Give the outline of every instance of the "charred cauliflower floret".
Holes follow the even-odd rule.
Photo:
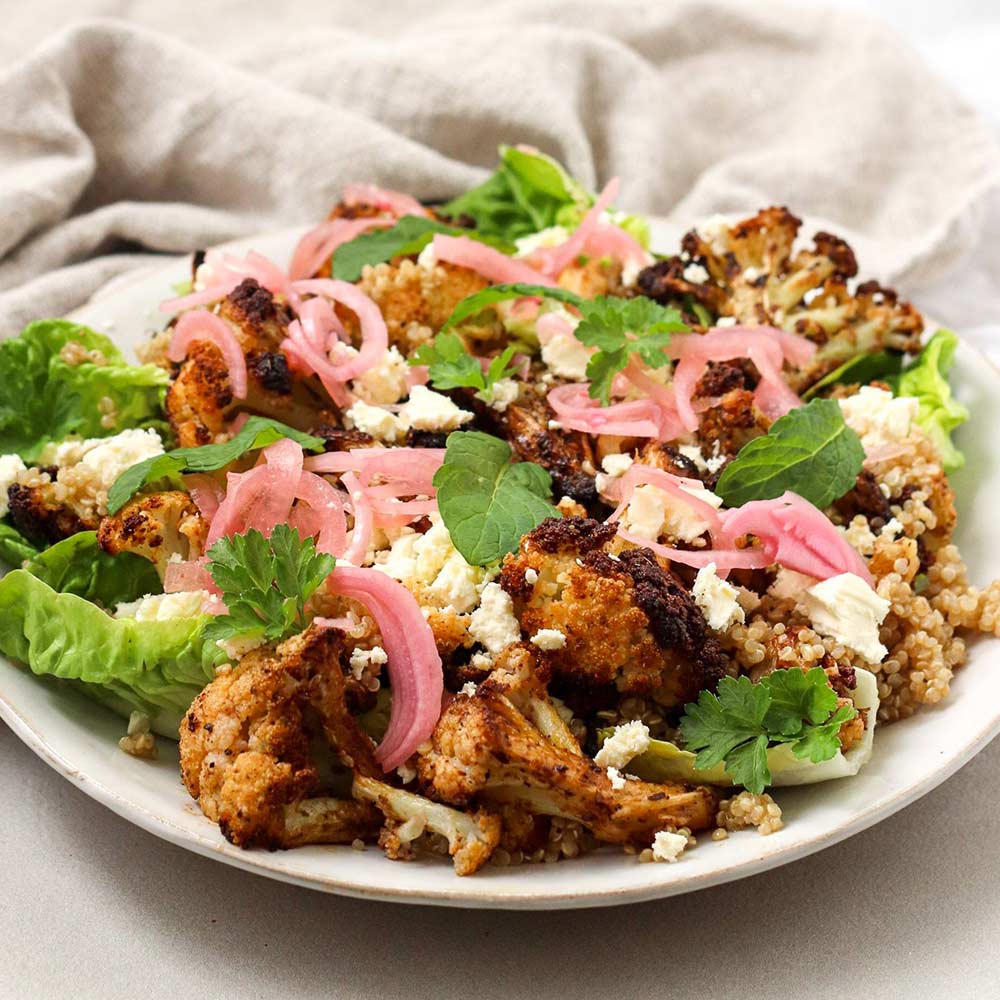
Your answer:
[[[576,820],[604,842],[647,845],[657,831],[667,828],[703,829],[712,824],[718,799],[712,789],[674,784],[650,784],[632,779],[616,790],[604,769],[574,748],[561,747],[545,736],[532,719],[533,706],[548,698],[537,689],[521,690],[526,674],[522,655],[511,649],[499,662],[497,670],[471,695],[459,694],[444,711],[433,733],[431,747],[419,755],[418,771],[422,784],[433,797],[464,807],[472,802],[520,805],[533,813]]]
[[[693,230],[682,239],[682,254],[656,263],[638,276],[638,291],[659,301],[684,302],[690,297],[719,317],[730,317],[739,324],[776,326],[811,339],[820,348],[806,367],[789,372],[788,381],[799,392],[853,356],[882,349],[917,352],[923,324],[920,314],[893,291],[868,280],[851,291],[847,282],[858,274],[854,254],[844,241],[828,233],[816,233],[812,247],[793,254],[793,245],[802,222],[785,208],[771,207],[734,225],[703,226],[703,231]]]
[[[386,322],[390,343],[407,355],[434,336],[462,300],[486,287],[488,283],[485,278],[468,269],[445,263],[424,267],[407,258],[398,261],[366,267],[358,284],[361,290],[377,304]],[[356,322],[352,315],[344,315],[345,324],[350,331]]]
[[[99,523],[95,514],[82,516],[70,506],[55,499],[49,473],[43,473],[38,477],[40,481],[29,484],[14,483],[7,488],[9,516],[16,528],[29,539],[44,544],[51,544],[81,531],[95,529]]]
[[[228,840],[240,847],[287,848],[309,843],[339,843],[374,836],[379,825],[377,812],[365,804],[331,798],[322,784],[320,750],[324,742],[339,754],[341,764],[367,775],[379,774],[370,740],[359,730],[345,703],[343,665],[346,650],[337,630],[310,629],[275,647],[268,646],[248,653],[232,671],[221,674],[198,695],[180,726],[181,777],[188,791]]]
[[[234,400],[227,367],[218,348],[209,341],[194,341],[171,384],[165,402],[165,409],[180,447],[192,447],[213,443],[239,411],[249,412],[270,417],[302,430],[310,430],[319,424],[332,422],[335,410],[316,379],[299,377],[290,371],[287,359],[280,349],[291,315],[285,306],[275,301],[274,296],[253,279],[247,278],[219,303],[216,313],[232,330],[244,351],[248,373],[247,399]]]
[[[98,528],[98,542],[105,551],[113,555],[123,552],[130,552],[143,557],[154,563],[162,579],[170,561],[198,559],[204,552],[208,526],[191,497],[183,491],[168,491],[140,497],[130,502],[115,514],[104,518]]]
[[[355,776],[352,792],[356,800],[375,805],[386,820],[379,837],[379,845],[392,860],[410,860],[414,855],[413,842],[425,833],[434,833],[446,838],[456,874],[461,876],[473,874],[488,861],[500,840],[501,822],[498,816],[481,808],[469,814],[371,778]]]
[[[548,519],[522,539],[518,553],[506,557],[499,582],[510,595],[524,634],[531,635],[542,629],[556,629],[567,637],[564,647],[546,652],[557,682],[568,690],[610,689],[620,694],[648,695],[667,707],[692,701],[702,688],[714,688],[724,671],[723,654],[688,591],[645,549],[626,549],[614,558],[610,552],[617,526],[581,518]]]

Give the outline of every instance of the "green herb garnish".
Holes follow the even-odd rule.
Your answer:
[[[890,351],[883,351],[875,353],[856,355],[809,387],[802,395],[803,400],[807,401],[820,394],[823,390],[839,384],[867,384],[873,381],[885,379],[900,372],[902,368],[903,356],[900,352]]]
[[[469,353],[460,337],[452,332],[440,333],[432,342],[422,345],[409,359],[411,364],[428,366],[429,379],[436,389],[445,390],[462,387],[475,388],[483,399],[489,400],[494,386],[499,380],[512,376],[519,366],[511,363],[515,352],[514,346],[509,346],[499,355],[495,357],[485,371],[476,356]]]
[[[512,299],[531,297],[546,298],[579,307],[586,301],[571,291],[556,287],[521,283],[509,283],[490,286],[463,299],[456,307],[441,329],[446,331],[467,319],[498,303]]]
[[[612,380],[635,357],[651,368],[658,368],[671,363],[664,349],[669,344],[672,334],[690,331],[676,308],[662,306],[650,299],[643,297],[630,299],[605,296],[581,301],[579,308],[583,318],[574,331],[576,338],[584,344],[598,349],[588,363],[586,374],[590,381],[589,396],[609,405]]]
[[[750,441],[724,469],[715,488],[728,507],[737,507],[749,501],[775,498],[790,490],[822,509],[849,491],[861,471],[865,454],[858,435],[846,425],[839,405],[835,400],[817,399],[788,413],[773,423],[766,435]]]
[[[837,694],[829,687],[823,668],[815,667],[805,672],[796,668],[773,671],[754,685],[747,676],[723,678],[715,694],[702,690],[697,702],[689,703],[680,724],[680,732],[687,749],[696,752],[695,769],[708,770],[722,763],[733,781],[756,795],[772,782],[767,760],[767,747],[787,743],[796,758],[817,763],[833,758],[840,749],[838,734],[841,724],[857,716],[854,706],[837,706]]]
[[[486,243],[506,253],[513,253],[514,245],[476,231],[448,225],[429,218],[414,216],[403,216],[392,227],[368,231],[337,247],[332,260],[332,273],[334,278],[351,282],[359,281],[364,266],[379,264],[400,256],[419,254],[432,240],[435,234],[469,237]]]
[[[197,447],[176,449],[162,455],[154,456],[130,467],[117,478],[108,493],[108,512],[113,515],[139,490],[147,484],[167,480],[179,486],[181,474],[214,471],[224,468],[251,451],[260,449],[284,438],[290,438],[309,451],[318,452],[324,449],[323,439],[304,433],[275,420],[255,415],[249,418],[237,434],[227,442]]]
[[[505,441],[479,432],[453,432],[447,439],[444,463],[434,476],[439,511],[456,548],[470,564],[481,566],[494,563],[516,549],[522,537],[548,517],[558,516],[558,511],[548,502],[551,495],[551,477],[545,469],[531,462],[512,462],[512,451]]]
[[[208,570],[221,593],[229,613],[214,618],[205,628],[206,641],[278,641],[306,627],[305,602],[335,568],[334,556],[316,552],[314,541],[310,537],[302,541],[296,529],[283,524],[277,526],[269,538],[255,529],[218,540],[208,551]]]

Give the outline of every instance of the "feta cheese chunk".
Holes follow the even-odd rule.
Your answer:
[[[541,629],[531,637],[530,642],[541,650],[554,650],[564,648],[566,644],[566,637],[564,633],[556,629]]]
[[[520,641],[521,635],[520,625],[514,615],[512,602],[510,597],[498,583],[492,582],[486,584],[481,593],[480,606],[472,613],[469,628],[469,635],[491,654],[497,654],[512,644]]]
[[[358,400],[344,413],[346,427],[355,429],[385,443],[394,443],[405,435],[405,428],[397,415],[381,407]]]
[[[570,331],[555,334],[541,346],[541,358],[551,374],[570,381],[583,381],[586,377],[586,369],[593,350],[580,342]]]
[[[150,457],[163,454],[164,450],[162,441],[155,430],[129,429],[111,437],[99,440],[97,445],[88,449],[80,460],[80,464],[93,470],[100,480],[105,493],[119,476],[130,467]]]
[[[626,779],[616,767],[608,767],[606,770],[607,776],[614,790],[619,790],[625,787]]]
[[[458,407],[451,399],[424,386],[412,386],[408,400],[402,407],[399,414],[399,419],[404,429],[442,432],[455,430],[473,419],[473,414]]]
[[[528,256],[537,249],[558,246],[566,242],[570,235],[569,231],[564,226],[554,225],[534,233],[515,239],[516,257],[520,258]]]
[[[706,268],[702,265],[693,261],[685,267],[681,275],[685,281],[695,284],[699,284],[709,280],[710,275]]]
[[[621,770],[633,759],[646,751],[650,744],[650,736],[648,727],[637,719],[617,726],[613,734],[606,739],[593,760],[601,767],[614,767]]]
[[[745,622],[745,613],[738,600],[739,592],[733,585],[719,578],[715,563],[710,563],[700,569],[696,577],[692,591],[696,603],[703,613],[710,628],[716,631],[724,631],[733,625]]]
[[[19,475],[26,471],[26,466],[19,456],[12,454],[0,456],[0,517],[5,517],[9,510],[8,491],[9,487],[17,482]]]
[[[520,391],[517,381],[513,378],[503,378],[492,384],[488,396],[488,405],[499,412],[505,412],[509,405],[517,400]]]
[[[909,435],[918,413],[919,401],[913,397],[894,397],[891,392],[872,386],[864,386],[854,395],[838,400],[846,423],[857,432],[866,451],[882,445],[899,443]]]
[[[665,534],[689,543],[700,536],[710,527],[704,517],[687,504],[652,484],[644,484],[636,487],[623,518],[623,524],[630,533],[648,541],[654,541]],[[722,506],[722,499],[705,487],[685,486],[681,487],[693,496],[717,509]]]
[[[173,619],[199,617],[203,612],[203,604],[212,597],[207,590],[195,590],[167,594],[147,595],[135,601],[119,603],[113,614],[115,619],[131,618],[141,622],[164,621]]]
[[[614,477],[619,477],[624,475],[635,461],[630,454],[609,454],[604,457],[601,462],[602,468],[607,475]]]
[[[380,646],[376,645],[370,649],[355,648],[352,652],[350,658],[350,668],[354,678],[360,680],[368,667],[378,667],[386,664],[388,660],[387,652]]]
[[[352,388],[356,397],[366,403],[378,405],[394,404],[407,395],[409,390],[407,376],[410,367],[396,346],[390,346],[377,364],[353,381]]]
[[[652,846],[653,861],[675,863],[689,844],[686,836],[670,831],[664,830],[656,833]]]
[[[890,608],[890,602],[877,594],[864,580],[852,573],[843,573],[813,585],[801,596],[801,605],[816,631],[839,642],[863,656],[872,663],[879,663],[887,654],[887,649],[879,640],[879,628]]]

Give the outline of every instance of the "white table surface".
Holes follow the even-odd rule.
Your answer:
[[[986,998],[1000,995],[1000,798],[1000,741],[990,746],[945,785],[873,829],[811,858],[763,875],[689,896],[621,909],[544,914],[462,911],[362,902],[314,893],[243,873],[168,845],[121,820],[57,776],[0,724],[0,941],[0,998],[303,997],[527,997],[624,998],[650,995],[725,998],[841,996]],[[941,5],[885,0],[869,4],[906,33],[931,63],[1000,127],[1000,19],[995,4],[968,0],[952,4],[944,22]],[[4,11],[0,64],[46,35],[45,0]],[[131,4],[81,0],[80,14],[121,13]],[[174,5],[163,5],[173,18],[185,18]]]

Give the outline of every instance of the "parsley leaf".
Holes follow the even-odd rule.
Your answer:
[[[108,493],[108,514],[114,514],[139,490],[147,484],[163,480],[177,480],[180,475],[187,473],[217,471],[237,460],[249,451],[258,450],[284,438],[295,440],[305,449],[315,452],[323,451],[324,443],[321,438],[304,433],[275,420],[255,415],[249,418],[233,438],[219,444],[177,449],[150,458],[130,467],[115,480]]]
[[[816,399],[806,405],[792,410],[773,424],[766,435],[748,442],[722,472],[715,490],[728,506],[738,506],[749,501],[775,498],[790,490],[822,509],[849,491],[861,471],[865,454],[858,435],[846,425],[840,408],[836,400]]]
[[[617,373],[624,369],[634,355],[649,367],[658,369],[671,361],[663,349],[669,344],[672,333],[688,332],[689,328],[683,323],[679,310],[662,306],[645,296],[631,299],[603,296],[581,302],[579,308],[583,318],[575,331],[576,338],[585,345],[599,349],[589,360],[586,373],[590,382],[589,395],[609,406],[612,381]]]
[[[510,299],[533,297],[548,298],[579,307],[585,302],[580,296],[568,290],[556,287],[523,283],[510,283],[490,286],[461,300],[442,327],[442,331],[448,330],[472,316],[476,315],[491,306]]]
[[[789,743],[795,757],[817,763],[834,757],[839,749],[838,733],[841,725],[858,714],[852,706],[837,707],[837,697],[828,684],[823,670],[817,667],[806,671],[791,669],[773,671],[754,684],[746,676],[722,678],[715,694],[702,690],[696,702],[687,704],[680,726],[681,736],[688,750],[696,752],[695,769],[705,771],[722,763],[734,781],[757,795],[772,781],[767,760],[768,746]]]
[[[470,564],[481,566],[496,562],[517,548],[521,538],[548,517],[558,516],[558,511],[548,502],[551,495],[551,476],[542,466],[527,462],[512,463],[512,451],[505,441],[480,432],[466,431],[452,433],[447,440],[444,463],[434,476],[439,510],[455,547]]]
[[[305,603],[320,584],[334,569],[335,557],[316,552],[313,539],[300,539],[297,531],[287,525],[278,525],[269,539],[254,528],[245,534],[222,538],[209,549],[208,571],[221,591],[229,613],[215,618],[206,626],[205,639],[214,642],[242,639],[276,641],[306,627]]]
[[[393,226],[363,233],[337,248],[332,259],[333,278],[351,282],[359,280],[364,267],[388,261],[395,257],[417,254],[429,244],[436,233],[457,236],[464,236],[487,243],[506,253],[513,253],[513,245],[476,231],[447,225],[436,220],[417,216],[403,216]]]
[[[438,335],[432,342],[422,345],[409,360],[412,365],[428,365],[428,377],[436,389],[443,390],[465,387],[476,389],[481,397],[488,401],[495,383],[514,374],[519,366],[511,363],[516,349],[511,345],[493,359],[485,372],[476,356],[469,353],[461,338],[453,332],[445,332]]]

